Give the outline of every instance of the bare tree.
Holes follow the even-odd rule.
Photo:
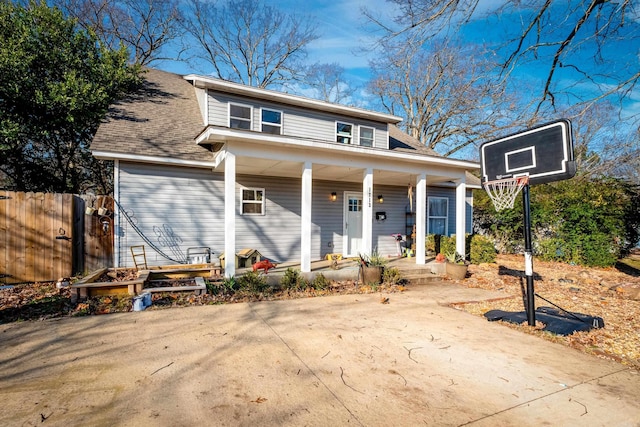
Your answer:
[[[614,176],[636,184],[640,184],[638,173],[640,169],[640,133],[626,125],[621,124],[616,114],[616,107],[609,102],[602,102],[587,108],[580,107],[564,111],[563,116],[572,118],[574,134],[574,149],[577,168],[577,178],[587,180],[602,176]]]
[[[184,22],[184,29],[195,39],[194,56],[212,67],[215,75],[220,78],[262,88],[281,84],[299,79],[304,68],[303,62],[306,58],[306,48],[309,43],[318,38],[315,26],[310,19],[280,12],[277,8],[256,0],[231,0],[221,5],[205,0],[190,0],[187,16]]]
[[[91,29],[107,45],[112,49],[118,49],[122,43],[128,48],[132,62],[142,65],[148,65],[156,61],[165,60],[175,60],[180,53],[175,51],[167,52],[167,47],[177,40],[181,36],[180,29],[180,22],[182,18],[178,0],[54,0],[53,4],[57,6],[70,16],[78,19],[78,23],[86,29]]]
[[[481,61],[474,60],[474,56],[452,42],[436,41],[427,48],[406,44],[402,46],[390,46],[386,49],[387,55],[379,58],[371,65],[373,76],[368,88],[370,92],[376,95],[387,111],[405,118],[402,125],[407,133],[418,139],[427,146],[447,156],[495,136],[521,122],[514,114],[515,108],[510,108],[506,93],[499,87],[495,88],[487,78],[485,66]]]
[[[307,67],[304,76],[305,86],[311,89],[314,93],[312,97],[329,102],[338,103],[350,103],[357,88],[352,85],[348,84],[345,75],[345,69],[337,63],[324,64],[320,63],[316,63]]]
[[[520,65],[535,63],[544,74],[538,97],[537,113],[547,107],[555,109],[557,105],[556,98],[561,92],[570,93],[573,102],[589,102],[613,95],[623,98],[628,97],[640,81],[640,71],[637,66],[637,52],[633,51],[629,57],[632,63],[621,61],[620,52],[629,52],[629,46],[637,45],[640,35],[639,9],[636,2],[629,0],[610,1],[606,0],[534,0],[525,2],[506,0],[496,3],[492,10],[479,10],[487,5],[479,0],[388,0],[398,7],[398,13],[389,24],[369,10],[364,11],[366,17],[383,31],[382,41],[401,39],[417,42],[425,42],[435,36],[441,37],[455,33],[463,26],[476,18],[509,19],[513,33],[505,35],[506,42],[497,43],[494,48],[501,58],[499,70],[503,83]],[[592,94],[578,97],[576,89],[581,87],[581,83],[592,84]],[[585,57],[585,52],[593,52],[592,56]]]

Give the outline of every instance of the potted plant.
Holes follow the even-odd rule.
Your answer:
[[[447,261],[446,266],[446,272],[452,279],[457,280],[461,280],[465,278],[467,273],[468,266],[465,261],[463,256],[456,252],[446,254]]]
[[[375,249],[369,256],[365,255],[360,255],[360,278],[364,284],[368,284],[373,283],[377,284],[382,282],[382,278],[384,267],[387,261],[387,260],[378,253]]]

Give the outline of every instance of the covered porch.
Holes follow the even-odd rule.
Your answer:
[[[425,244],[427,213],[427,187],[435,185],[450,186],[455,192],[455,221],[456,249],[461,254],[465,254],[466,198],[466,172],[479,167],[476,163],[443,158],[438,156],[380,149],[305,139],[238,131],[209,126],[198,139],[198,143],[215,146],[214,171],[224,173],[224,218],[225,232],[224,247],[225,253],[237,253],[236,236],[237,208],[238,204],[237,177],[243,175],[299,179],[300,208],[299,223],[291,226],[299,227],[300,237],[300,251],[299,268],[304,273],[312,272],[312,250],[312,219],[314,215],[313,194],[314,183],[319,181],[355,184],[361,197],[361,205],[357,206],[361,219],[358,223],[358,253],[371,254],[375,247],[372,236],[375,210],[378,196],[376,189],[382,186],[392,186],[405,189],[412,210],[415,214],[415,256],[412,261],[418,265],[425,265]],[[225,270],[225,276],[233,277],[236,273],[234,264],[229,264]],[[346,217],[341,219],[345,224],[343,237],[348,235],[348,222]],[[343,247],[344,255],[356,255],[347,247]]]

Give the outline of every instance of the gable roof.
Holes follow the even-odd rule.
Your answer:
[[[204,126],[193,86],[179,75],[154,69],[146,69],[142,88],[125,99],[112,105],[106,119],[99,128],[91,144],[91,150],[100,152],[133,154],[141,156],[166,157],[189,161],[211,160],[213,155],[208,149],[195,143],[194,138]]]
[[[208,145],[197,144],[195,139],[205,128],[194,87],[195,81],[193,75],[184,77],[180,75],[155,69],[147,68],[145,72],[143,85],[137,92],[112,105],[106,118],[100,126],[93,139],[91,149],[96,156],[102,158],[129,158],[133,160],[144,158],[152,159],[163,158],[171,162],[204,166],[213,165],[214,156]],[[441,158],[443,157],[414,138],[400,130],[395,124],[400,119],[395,116],[313,100],[286,94],[281,95],[290,101],[310,104],[316,108],[336,108],[344,113],[359,114],[363,116],[388,119],[389,139],[389,150],[393,152],[418,154]],[[198,84],[219,82],[223,86],[241,90],[242,85],[201,77]],[[479,188],[480,180],[467,172],[467,185]],[[258,89],[270,96],[277,96],[278,92]],[[248,88],[250,92],[255,95],[256,88]]]
[[[389,124],[389,149],[395,151],[419,153],[439,157],[443,157],[432,149],[428,147],[417,139],[403,132],[397,127],[397,126]],[[474,189],[481,189],[481,180],[470,172],[466,172],[466,177],[465,182],[468,187]]]
[[[389,149],[395,151],[410,152],[430,155],[440,157],[442,157],[432,149],[428,147],[417,139],[403,132],[395,125],[389,125]]]

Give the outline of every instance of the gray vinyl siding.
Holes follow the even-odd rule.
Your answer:
[[[406,225],[407,217],[406,213],[410,211],[409,202],[407,195],[407,187],[403,186],[399,187],[374,185],[372,202],[373,214],[373,239],[372,246],[382,255],[393,255],[397,254],[396,241],[392,234],[399,234],[406,235]],[[386,212],[386,221],[376,221],[376,212]],[[382,195],[384,200],[382,204],[378,202],[378,195]],[[415,213],[415,198],[413,209]]]
[[[347,183],[324,181],[313,181],[313,210],[312,223],[320,229],[320,252],[312,252],[312,258],[323,258],[329,253],[343,254],[344,208],[344,192],[362,193],[362,185],[354,183]],[[372,236],[372,247],[383,255],[395,255],[397,251],[395,239],[392,234],[404,234],[406,217],[404,213],[408,210],[407,187],[399,187],[374,185],[372,204],[373,215]],[[382,221],[375,220],[377,212],[385,212],[387,220]],[[337,199],[334,203],[329,200],[329,196],[334,190],[337,194]],[[383,195],[384,203],[380,204],[378,200],[378,195]]]
[[[427,187],[427,204],[429,197],[445,197],[449,200],[448,204],[447,227],[448,235],[454,235],[456,232],[455,215],[456,217],[456,201],[455,188],[437,187]],[[472,206],[472,190],[466,190],[466,197],[465,228],[466,233],[472,233],[472,215],[473,211]],[[427,213],[427,225],[425,228],[426,230],[428,226],[428,210]],[[431,230],[427,230],[428,234]]]
[[[123,217],[120,222],[121,226],[117,231],[120,237],[119,266],[133,266],[129,247],[144,244],[149,265],[163,265],[172,264],[184,258],[189,247],[209,247],[216,258],[224,251],[224,188],[223,175],[204,170],[176,167],[157,166],[121,162],[119,180],[119,203],[129,213],[140,232],[163,252],[175,260],[168,260],[154,250]],[[278,262],[300,259],[300,226],[301,180],[241,176],[237,176],[236,195],[236,249],[255,248],[264,256]],[[243,187],[265,189],[265,215],[240,215],[240,192]],[[320,229],[313,224],[312,233],[313,256],[320,259]]]
[[[191,247],[210,247],[217,257],[224,246],[223,182],[222,176],[205,170],[120,162],[119,187],[119,202],[123,209],[131,216],[134,223],[141,233],[164,253],[168,255],[177,262],[186,257],[187,249]],[[127,221],[121,215],[120,220],[120,230],[116,230],[119,236],[120,266],[133,266],[129,247],[135,245],[144,245],[148,264],[153,265],[176,264],[154,251]]]
[[[290,260],[299,260],[301,256],[300,244],[301,238],[301,227],[300,223],[301,209],[301,180],[297,179],[271,178],[246,176],[237,176],[237,187],[264,188],[266,202],[264,215],[240,215],[239,208],[236,209],[236,245],[239,250],[243,248],[255,248],[264,256],[278,263]],[[316,227],[312,225],[312,247],[317,247],[316,236],[318,232]]]
[[[303,109],[290,106],[209,91],[208,96],[208,103],[209,125],[228,127],[228,103],[230,102],[254,107],[252,113],[252,130],[260,133],[260,116],[261,108],[267,108],[283,112],[283,118],[282,129],[283,135],[287,136],[332,142],[336,142],[336,121],[353,124],[353,144],[359,144],[359,126],[365,126],[374,128],[374,148],[388,148],[388,137],[387,124]]]

